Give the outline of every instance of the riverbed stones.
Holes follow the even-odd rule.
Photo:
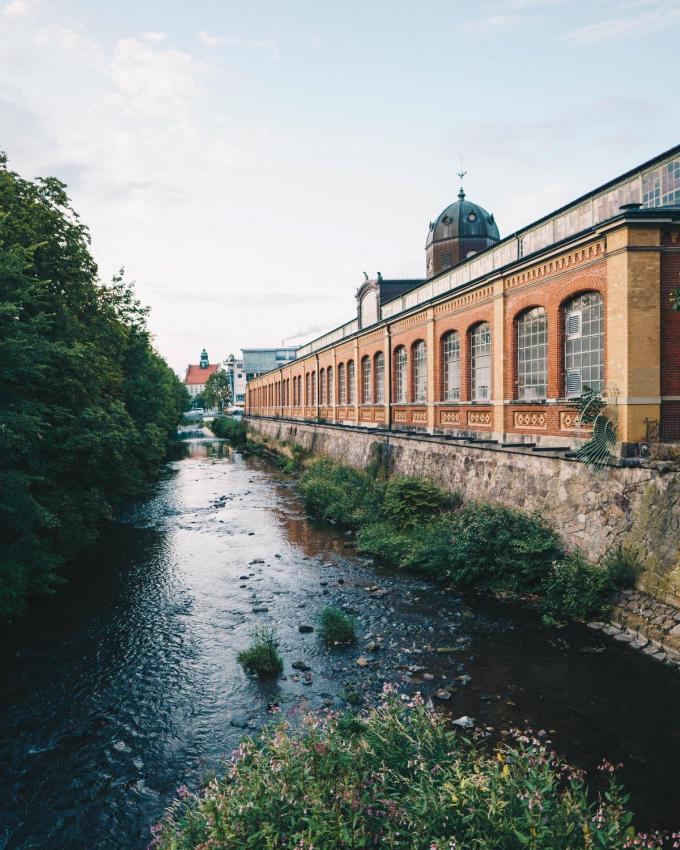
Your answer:
[[[313,625],[305,624],[301,624],[297,627],[300,634],[306,634],[313,633],[314,629]]]
[[[302,672],[306,672],[311,669],[304,661],[300,660],[295,660],[297,661],[292,662],[291,667]]]
[[[361,656],[357,659],[356,664],[360,667],[364,667],[368,666],[368,660],[363,656]]]
[[[434,698],[441,701],[448,701],[452,696],[451,692],[443,688],[436,691],[433,695]]]
[[[263,605],[253,606],[252,611],[254,613],[265,613],[269,612],[269,608]]]
[[[473,728],[475,724],[474,718],[464,715],[452,721],[453,725],[466,729]]]

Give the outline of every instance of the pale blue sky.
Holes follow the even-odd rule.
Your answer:
[[[158,348],[180,372],[207,345],[212,361],[244,346],[300,341],[350,318],[363,270],[388,277],[423,276],[427,222],[456,197],[459,154],[465,158],[467,196],[495,213],[502,236],[680,141],[680,0],[486,0],[422,5],[410,2],[212,2],[41,0],[0,0],[0,142],[15,168],[28,176],[51,173],[69,182],[74,202],[92,231],[94,252],[105,279],[123,264],[151,309]]]

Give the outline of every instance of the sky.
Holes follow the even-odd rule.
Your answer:
[[[10,167],[27,177],[54,175],[66,182],[74,205],[92,233],[92,249],[104,282],[122,267],[151,311],[150,324],[157,348],[181,375],[206,346],[212,363],[246,347],[299,344],[353,317],[356,291],[364,276],[424,277],[427,223],[456,198],[462,155],[467,197],[493,212],[503,236],[680,142],[680,0],[484,0],[427,4],[398,0],[250,2],[227,0],[0,0],[0,147],[9,155]]]

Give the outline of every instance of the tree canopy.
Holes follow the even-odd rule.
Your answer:
[[[60,580],[58,568],[96,538],[104,523],[128,500],[143,493],[165,456],[167,439],[188,403],[188,395],[178,378],[154,348],[146,323],[148,310],[140,305],[122,272],[108,285],[102,285],[90,249],[90,235],[69,202],[65,184],[53,177],[28,181],[8,169],[5,155],[0,157],[0,474],[0,620],[22,613],[29,593],[51,591]]]
[[[231,395],[228,375],[226,371],[219,369],[208,378],[202,394],[204,405],[209,408],[214,408],[218,407],[222,410],[229,404]]]

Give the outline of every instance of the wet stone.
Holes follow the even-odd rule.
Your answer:
[[[298,629],[299,633],[304,634],[312,633],[314,631],[314,627],[312,625],[306,624],[299,624]]]
[[[267,613],[270,609],[266,606],[255,606],[251,609],[253,613]]]

